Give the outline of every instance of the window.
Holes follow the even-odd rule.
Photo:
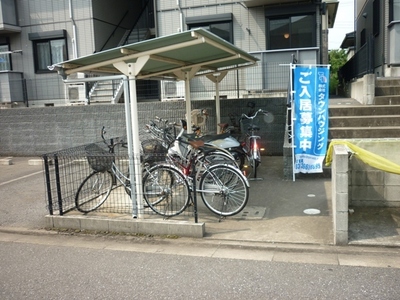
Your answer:
[[[10,54],[6,53],[7,54],[1,54],[9,51],[9,45],[0,45],[0,71],[10,71],[11,69],[11,67]]]
[[[233,44],[233,31],[232,16],[231,12],[226,14],[210,15],[206,16],[196,17],[190,17],[186,18],[186,23],[190,29],[199,28],[203,28],[211,32],[225,40]]]
[[[399,21],[400,19],[400,0],[389,0],[389,21]]]
[[[315,15],[302,15],[300,16],[293,16],[281,18],[269,18],[267,23],[269,28],[268,29],[269,34],[268,36],[267,47],[269,50],[278,49],[293,48],[316,47],[316,37]]]
[[[29,38],[33,43],[33,48],[35,71],[37,73],[44,73],[51,72],[48,70],[48,66],[67,60],[67,48],[66,33],[63,29],[62,31],[55,31],[51,32],[37,33],[29,34]]]

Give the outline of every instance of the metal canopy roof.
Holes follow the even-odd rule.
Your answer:
[[[193,30],[126,45],[79,58],[59,63],[48,68],[57,71],[64,77],[77,72],[89,73],[87,72],[119,74],[122,72],[119,65],[122,62],[126,64],[135,63],[141,67],[137,69],[135,76],[138,79],[160,77],[174,77],[180,79],[184,79],[182,73],[191,70],[195,70],[195,75],[204,75],[249,66],[255,64],[258,59],[206,30],[199,28]]]

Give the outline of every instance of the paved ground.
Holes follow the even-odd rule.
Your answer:
[[[333,241],[331,209],[331,181],[329,176],[303,175],[296,176],[296,181],[283,179],[283,157],[266,157],[262,161],[258,174],[263,180],[251,181],[250,198],[248,205],[241,214],[221,221],[210,213],[205,213],[200,209],[199,221],[206,224],[206,235],[204,239],[219,241],[284,243],[291,244],[332,245]],[[12,165],[0,164],[0,228],[21,228],[36,229],[45,227],[46,223],[44,217],[47,213],[43,169],[41,165],[33,165],[27,164],[32,157],[14,157]],[[377,208],[355,208],[353,213],[349,215],[349,243],[357,245],[400,246],[400,208]],[[356,100],[345,98],[333,98],[329,100],[331,106],[339,105],[345,106],[360,105]]]
[[[200,213],[199,221],[205,223],[206,231],[205,239],[244,242],[260,242],[298,244],[329,245],[333,244],[331,208],[331,181],[329,177],[310,175],[303,175],[297,176],[295,181],[283,179],[283,157],[263,157],[259,175],[264,180],[250,181],[251,186],[249,203],[242,213],[234,217],[220,220],[210,213]],[[45,224],[44,217],[47,213],[46,209],[44,179],[41,165],[28,165],[29,158],[13,158],[13,165],[0,165],[0,227],[27,228],[34,229],[43,228]],[[388,246],[400,246],[400,209],[392,208],[356,208],[349,218],[349,244]]]

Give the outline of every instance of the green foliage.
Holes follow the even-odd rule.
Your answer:
[[[343,66],[347,61],[347,55],[345,50],[341,49],[342,50],[330,50],[329,53],[329,64],[331,65],[330,70],[330,93],[331,95],[335,95],[339,84],[338,76],[338,72],[339,68]]]

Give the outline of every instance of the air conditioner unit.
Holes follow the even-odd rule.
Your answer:
[[[161,83],[161,94],[162,92],[161,99],[162,101],[183,100],[185,100],[185,82],[183,81],[174,81],[162,80]]]
[[[68,104],[85,104],[87,101],[86,96],[85,83],[74,83],[72,84],[67,84],[66,89],[66,100]]]

